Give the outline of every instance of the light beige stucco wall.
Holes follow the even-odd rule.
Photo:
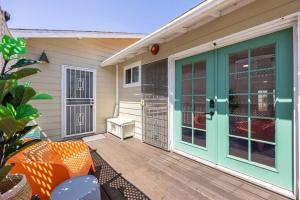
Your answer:
[[[143,113],[141,112],[135,111],[141,106],[136,106],[134,110],[130,110],[131,104],[134,104],[139,105],[141,98],[141,87],[127,88],[123,87],[123,73],[124,66],[137,61],[141,61],[144,64],[153,62],[159,60],[164,59],[173,54],[203,44],[246,29],[294,13],[300,11],[300,0],[256,0],[256,1],[244,7],[229,14],[219,18],[201,27],[186,33],[181,36],[160,45],[160,50],[158,54],[154,56],[149,52],[138,55],[124,62],[119,64],[119,99],[122,103],[122,107],[126,107],[127,114],[131,114],[132,118],[142,121],[142,116],[138,117],[130,113]],[[126,105],[124,101],[130,104]],[[141,126],[139,122],[137,126]]]
[[[110,117],[113,115],[115,104],[115,74],[115,67],[101,68],[100,65],[101,61],[134,42],[137,39],[58,39],[27,39],[28,52],[26,56],[27,58],[38,59],[44,49],[50,62],[49,64],[36,65],[43,71],[36,75],[35,75],[24,81],[30,81],[33,87],[37,89],[37,91],[50,93],[54,98],[53,100],[45,101],[34,101],[33,104],[38,108],[42,115],[38,121],[40,126],[49,137],[53,139],[59,139],[61,136],[61,126],[62,116],[61,118],[62,101],[61,97],[62,89],[61,83],[62,65],[68,65],[82,67],[89,67],[97,69],[96,92],[96,132],[106,132],[106,118]]]

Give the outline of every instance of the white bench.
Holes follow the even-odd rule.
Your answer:
[[[134,120],[122,117],[118,117],[114,118],[111,118],[107,119],[107,132],[112,134],[122,139],[134,136],[135,123]]]

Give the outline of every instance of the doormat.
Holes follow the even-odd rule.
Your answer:
[[[144,193],[131,183],[125,179],[122,175],[114,170],[96,151],[97,150],[91,150],[92,159],[93,159],[96,170],[95,174],[94,174],[98,179],[100,184],[101,190],[101,191],[107,193],[104,195],[110,198],[108,199],[117,200],[122,200],[126,199],[131,200],[149,200],[151,199],[144,194]]]
[[[81,139],[85,142],[97,141],[96,140],[104,139],[106,137],[102,134],[98,134],[96,135],[85,137],[84,137]]]

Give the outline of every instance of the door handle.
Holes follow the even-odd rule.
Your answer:
[[[214,115],[214,111],[209,111],[211,112],[206,112],[200,113],[204,115],[208,114],[212,116]]]

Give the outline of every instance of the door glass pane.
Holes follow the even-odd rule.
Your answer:
[[[199,146],[206,147],[206,132],[201,130],[194,130],[194,144]]]
[[[204,78],[197,78],[199,79],[194,79],[194,94],[205,94],[206,92],[206,79]]]
[[[182,83],[182,94],[185,95],[192,95],[192,80],[183,80]]]
[[[182,141],[190,143],[192,143],[192,129],[188,128],[182,128]]]
[[[273,69],[269,70],[266,70],[254,72],[251,72],[251,92],[253,93],[257,93],[260,91],[264,91],[270,93],[274,92],[275,90],[275,70]]]
[[[248,50],[246,50],[232,54],[229,55],[229,73],[243,72],[248,71]]]
[[[230,94],[243,93],[247,93],[248,91],[248,73],[246,72],[247,73],[242,73],[230,74],[229,77],[229,92]]]
[[[182,112],[182,125],[185,126],[192,127],[192,112]]]
[[[273,119],[253,119],[252,117],[251,122],[251,138],[254,139],[266,141],[271,142],[275,142],[275,120]]]
[[[182,79],[191,79],[192,77],[192,64],[186,64],[188,65],[183,65],[182,68]]]
[[[229,137],[229,155],[230,155],[241,158],[246,159],[248,159],[248,140],[242,139],[237,138]]]
[[[257,48],[255,48],[251,50],[251,70],[262,69],[266,68],[270,68],[275,67],[275,44],[271,44],[269,45],[264,46]]]
[[[229,119],[229,131],[230,135],[236,135],[236,136],[248,138],[248,118],[246,117],[240,117],[230,116]]]
[[[195,113],[194,116],[194,128],[205,130],[206,128],[206,115],[202,113]]]
[[[251,96],[251,114],[252,116],[275,117],[275,106],[274,102],[275,98],[275,95],[271,95],[265,94],[263,90],[258,92],[258,95],[255,95]]]
[[[243,115],[248,115],[248,96],[244,95],[229,95],[229,112],[230,114]]]
[[[194,96],[194,112],[205,112],[206,110],[206,97],[204,96]]]
[[[206,77],[206,61],[198,61],[200,62],[196,62],[194,65],[194,78]]]
[[[271,167],[275,167],[275,146],[270,144],[267,144],[259,142],[252,141],[251,144],[251,160],[258,163],[266,165]]]
[[[192,111],[192,96],[182,96],[181,103],[181,110],[184,111]]]

